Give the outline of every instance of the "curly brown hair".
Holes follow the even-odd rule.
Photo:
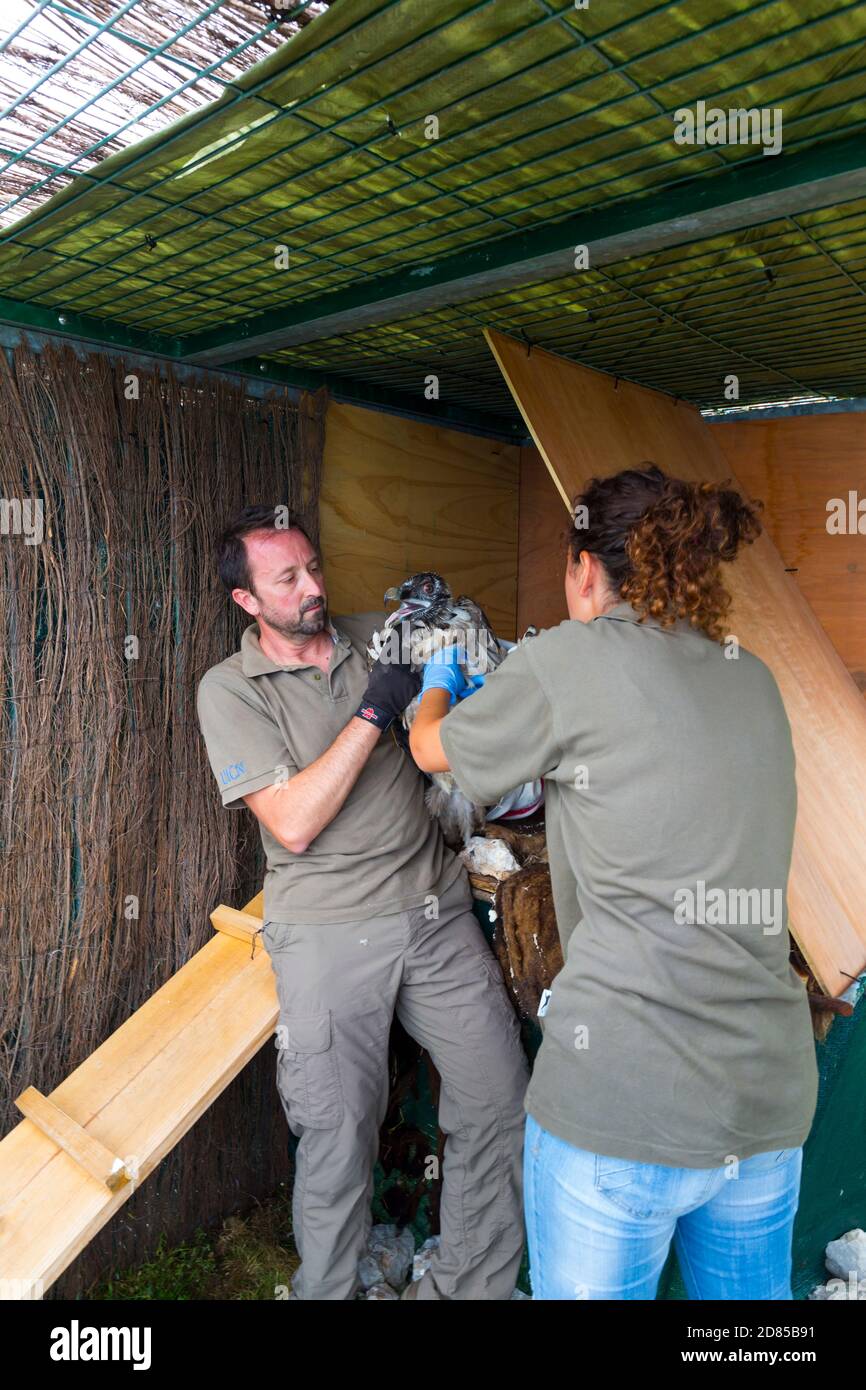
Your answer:
[[[591,478],[583,491],[574,499],[568,545],[575,564],[583,550],[599,558],[613,589],[642,617],[651,616],[666,628],[682,618],[717,642],[725,641],[724,619],[732,600],[719,574],[721,562],[733,561],[742,545],[753,542],[763,529],[758,513],[764,503],[750,501],[728,483],[693,483],[666,475],[656,464],[646,463],[605,478]]]

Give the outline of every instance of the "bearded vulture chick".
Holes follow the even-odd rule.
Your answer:
[[[373,633],[366,650],[371,667],[388,641],[408,640],[412,669],[420,673],[434,651],[457,643],[463,647],[468,657],[462,669],[468,678],[493,672],[517,644],[497,638],[481,607],[463,594],[455,599],[447,583],[435,572],[420,572],[409,577],[400,585],[386,590],[384,603],[397,602],[398,606],[381,630]],[[480,807],[466,798],[449,772],[423,774],[431,781],[424,797],[428,812],[440,822],[445,840],[451,848],[462,849],[488,819],[526,817],[543,804],[543,789],[540,779],[509,792],[493,807]],[[410,756],[408,734],[420,703],[420,691],[393,727],[396,738]],[[538,631],[531,626],[520,640],[525,641]]]

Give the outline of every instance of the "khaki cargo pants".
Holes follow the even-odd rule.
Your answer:
[[[366,1249],[379,1133],[389,1099],[388,1048],[392,1015],[429,1053],[441,1077],[439,1125],[447,1136],[442,1171],[440,1246],[416,1293],[420,1299],[508,1300],[514,1290],[523,1248],[522,1178],[523,1100],[530,1073],[501,972],[472,910],[469,880],[463,871],[436,903],[347,923],[299,925],[267,921],[261,933],[275,973],[280,1012],[276,1031],[278,1091],[292,1132],[299,1137],[293,1197],[294,1236],[302,1260],[291,1287],[295,1298],[349,1300],[360,1289],[356,1268]]]

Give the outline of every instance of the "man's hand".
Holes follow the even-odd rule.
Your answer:
[[[421,688],[422,683],[420,674],[412,670],[410,655],[400,650],[400,645],[395,631],[370,671],[366,692],[355,715],[383,730],[387,730],[391,724],[405,709]]]

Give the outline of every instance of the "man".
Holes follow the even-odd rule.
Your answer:
[[[382,657],[368,674],[365,643],[388,615],[383,611],[330,618],[321,559],[303,529],[281,508],[247,507],[224,531],[217,544],[218,573],[231,598],[254,619],[242,635],[241,650],[207,671],[198,687],[198,715],[224,806],[250,808],[258,819],[267,859],[263,937],[274,970],[279,1003],[277,1085],[291,1130],[299,1139],[293,1197],[294,1236],[302,1260],[291,1293],[301,1299],[352,1299],[359,1288],[357,1265],[365,1251],[379,1131],[388,1102],[388,1038],[393,1015],[427,1049],[441,1077],[439,1124],[447,1136],[440,1213],[441,1244],[428,1273],[406,1293],[420,1299],[508,1299],[514,1289],[523,1247],[521,1152],[528,1067],[498,965],[473,914],[467,872],[424,807],[424,777],[388,730],[421,685],[407,663]]]

